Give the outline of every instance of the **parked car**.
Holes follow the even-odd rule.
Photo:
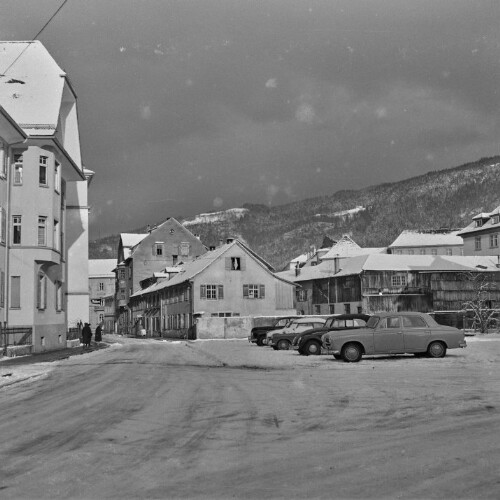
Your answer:
[[[287,325],[291,320],[296,318],[299,316],[288,316],[284,317],[277,318],[270,326],[261,326],[252,328],[250,335],[248,337],[248,342],[255,343],[259,346],[263,346],[266,338],[266,334],[270,331],[280,329]]]
[[[323,326],[302,332],[293,339],[292,345],[292,349],[297,350],[302,355],[320,355],[322,347],[322,336],[331,331],[338,331],[348,329],[355,329],[364,327],[370,316],[365,314],[342,314],[329,317]]]
[[[406,312],[380,313],[371,317],[368,321],[365,328],[324,334],[322,338],[323,346],[333,353],[335,357],[340,357],[347,362],[358,362],[364,354],[370,355],[377,354],[395,354],[412,353],[417,356],[426,355],[433,358],[440,358],[446,355],[447,349],[460,348],[466,347],[464,333],[459,329],[438,324],[429,314]]]
[[[293,340],[296,335],[306,330],[321,327],[327,319],[319,317],[302,317],[293,320],[283,329],[268,333],[269,337],[267,343],[276,350],[286,350],[290,349]]]

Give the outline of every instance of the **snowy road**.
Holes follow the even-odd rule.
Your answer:
[[[344,364],[329,356],[303,357],[288,351],[275,351],[240,341],[161,342],[126,339],[109,348],[52,364],[46,377],[0,389],[1,416],[0,423],[0,497],[9,498],[352,498],[497,498],[500,490],[500,369],[500,342],[496,336],[490,340],[468,339],[468,349],[450,351],[445,359],[432,360],[403,356],[363,359],[359,364]]]

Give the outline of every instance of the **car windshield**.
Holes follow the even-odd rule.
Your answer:
[[[366,324],[366,328],[375,328],[378,323],[380,319],[380,318],[376,316],[371,316]]]

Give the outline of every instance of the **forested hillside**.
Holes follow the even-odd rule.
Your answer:
[[[469,224],[473,215],[482,211],[488,212],[500,205],[500,155],[450,169],[432,172],[400,182],[383,184],[359,190],[341,191],[332,194],[274,207],[248,204],[243,205],[244,211],[230,211],[211,218],[209,222],[185,223],[191,232],[200,235],[202,241],[208,245],[230,236],[241,238],[255,251],[280,270],[291,258],[307,251],[312,245],[319,247],[325,236],[335,240],[348,233],[359,245],[369,247],[381,247],[389,245],[403,229],[461,228]],[[90,243],[90,258],[116,257],[117,236],[110,236]]]

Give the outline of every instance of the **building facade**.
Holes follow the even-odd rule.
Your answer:
[[[141,289],[141,282],[149,278],[156,272],[160,272],[166,268],[189,262],[204,254],[207,250],[200,240],[174,218],[170,218],[145,234],[121,234],[118,250],[118,263],[116,269],[116,316],[118,333],[124,333],[133,331],[134,323],[129,303],[129,299],[133,294]]]
[[[464,251],[464,255],[489,255],[500,256],[500,249],[499,245],[500,235],[500,205],[490,213],[481,213],[473,217],[471,224],[459,232],[459,236],[463,239]]]
[[[147,332],[153,334],[163,333],[168,335],[189,337],[193,335],[196,318],[200,317],[269,316],[296,314],[294,299],[295,291],[295,284],[276,275],[272,267],[240,241],[234,240],[206,253],[183,267],[183,271],[166,280],[158,282],[150,287],[135,293],[131,298],[131,306],[135,322],[142,323]]]
[[[89,305],[89,323],[94,329],[99,324],[103,327],[105,331],[109,331],[109,325],[105,324],[105,318],[106,314],[105,307],[105,298],[114,295],[115,287],[115,277],[116,259],[89,259],[89,292],[90,296]]]
[[[2,138],[4,171],[0,191],[5,242],[2,250],[5,276],[3,284],[4,300],[3,318],[6,326],[31,326],[33,330],[32,342],[34,352],[66,346],[66,330],[81,321],[88,321],[89,308],[88,275],[88,214],[87,191],[93,172],[84,168],[81,161],[76,95],[66,75],[39,41],[27,42],[0,42],[0,65],[9,70],[0,76],[0,105],[24,133],[24,140],[5,148],[6,139]]]

